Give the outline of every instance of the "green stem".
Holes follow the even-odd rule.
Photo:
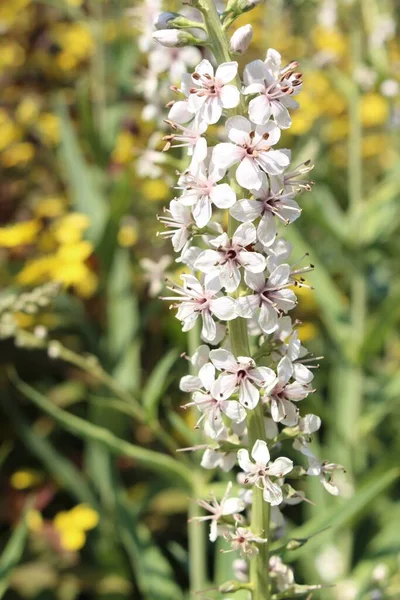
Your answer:
[[[232,60],[226,35],[223,29],[213,0],[200,0],[200,4],[207,30],[210,44],[218,63],[227,62]],[[269,577],[269,542],[258,546],[259,553],[251,559],[250,568],[250,584],[253,600],[270,600]],[[262,490],[254,486],[253,495],[251,529],[254,534],[267,538],[269,537],[270,507],[263,499]],[[245,319],[238,318],[229,322],[230,339],[232,350],[235,356],[251,356],[251,352],[246,321]],[[266,441],[263,411],[261,401],[254,410],[248,412],[247,422],[250,450],[257,439]],[[236,222],[230,215],[228,227],[228,232],[230,236],[237,226]],[[243,99],[233,114],[245,114],[245,104]],[[239,78],[237,87],[242,87]]]

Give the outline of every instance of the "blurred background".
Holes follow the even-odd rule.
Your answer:
[[[158,299],[166,275],[176,279],[182,270],[172,256],[169,241],[157,236],[157,217],[172,197],[175,173],[183,164],[179,153],[161,153],[169,86],[199,62],[204,50],[155,48],[151,40],[152,20],[161,9],[162,1],[74,0],[1,0],[0,5],[0,439],[0,598],[45,600],[108,599],[179,600],[187,597],[206,570],[208,591],[195,597],[220,598],[214,588],[231,575],[232,556],[204,546],[202,527],[187,527],[187,511],[194,511],[188,473],[202,491],[198,455],[176,454],[176,447],[196,444],[195,416],[180,409],[184,399],[178,388],[179,377],[187,372],[187,363],[179,354],[188,351],[188,340],[167,305]],[[297,312],[302,340],[316,355],[325,357],[316,376],[317,393],[307,400],[307,412],[319,413],[325,425],[315,446],[319,456],[344,465],[347,473],[337,480],[342,497],[329,497],[315,478],[304,486],[310,502],[288,508],[287,535],[313,538],[302,548],[284,559],[293,562],[299,582],[333,584],[314,596],[326,600],[400,599],[399,408],[400,382],[400,49],[398,0],[268,0],[234,24],[253,23],[254,39],[245,61],[263,58],[269,46],[278,49],[286,63],[298,59],[305,81],[291,130],[284,133],[281,146],[293,149],[293,164],[312,158],[314,188],[301,196],[302,218],[284,232],[294,246],[295,261],[308,251],[316,270],[307,278],[314,290],[301,289]],[[179,2],[167,1],[164,9],[181,10]],[[188,544],[194,554],[189,565]]]

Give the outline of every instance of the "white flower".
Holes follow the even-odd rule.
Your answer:
[[[235,497],[229,498],[233,483],[229,482],[226,489],[225,493],[220,502],[219,503],[214,494],[211,494],[211,501],[202,500],[198,500],[198,503],[202,508],[211,513],[210,515],[195,517],[191,520],[196,520],[200,522],[210,520],[210,533],[209,537],[210,541],[215,542],[218,536],[218,521],[222,519],[223,516],[236,515],[245,509],[245,503],[239,498]]]
[[[183,78],[182,85],[182,90],[188,98],[188,110],[192,113],[198,115],[200,119],[209,124],[217,123],[221,117],[223,109],[230,109],[236,107],[240,101],[240,93],[236,86],[228,83],[236,78],[238,66],[237,62],[227,62],[220,65],[217,69],[214,77],[214,69],[209,61],[204,59],[197,66],[194,73]]]
[[[230,531],[225,534],[225,538],[230,542],[232,551],[239,550],[241,554],[246,554],[250,556],[258,554],[259,550],[256,545],[265,543],[269,540],[256,535],[250,531],[250,529],[242,527],[238,527],[235,531]]]
[[[147,258],[141,258],[140,265],[145,272],[144,278],[150,284],[148,293],[150,297],[156,297],[161,291],[164,286],[165,274],[172,261],[171,256],[165,255],[156,261],[153,261]]]
[[[271,556],[269,560],[269,569],[270,575],[276,582],[277,589],[281,592],[285,590],[289,587],[294,584],[294,574],[292,569],[283,563],[282,559],[278,556]]]
[[[158,47],[151,51],[149,55],[149,67],[152,72],[158,74],[168,72],[169,79],[170,83],[175,83],[179,82],[188,69],[193,67],[198,63],[201,58],[201,53],[198,48],[191,46],[180,48],[176,48]]]
[[[336,470],[340,470],[344,471],[344,468],[340,464],[331,463],[328,461],[320,461],[309,448],[308,444],[304,436],[301,436],[295,440],[293,444],[293,448],[301,452],[307,458],[309,465],[307,472],[308,476],[314,476],[318,477],[324,488],[332,495],[336,496],[340,494],[340,489],[332,482],[333,474]],[[310,415],[310,417],[314,417],[313,422],[314,428],[318,423],[314,420],[319,418],[314,415]]]
[[[278,484],[271,481],[271,477],[281,478],[293,469],[293,464],[291,460],[285,457],[280,457],[270,463],[270,455],[266,441],[262,440],[257,440],[254,445],[251,452],[251,456],[255,462],[250,460],[248,449],[240,449],[237,454],[239,465],[244,472],[246,477],[245,484],[256,485],[263,490],[263,496],[264,500],[273,506],[281,504],[283,500],[282,490]]]
[[[232,292],[236,290],[240,283],[241,279],[240,267],[244,268],[245,272],[258,273],[264,270],[266,264],[265,259],[261,254],[247,250],[256,240],[256,230],[253,224],[249,223],[242,223],[237,229],[230,240],[226,232],[209,242],[216,250],[209,249],[202,252],[194,263],[195,267],[206,274],[206,281],[210,282],[214,279],[220,280],[222,285],[228,292]]]
[[[279,127],[283,129],[290,127],[291,120],[288,109],[298,108],[298,104],[292,97],[300,91],[302,83],[301,78],[301,73],[295,73],[298,63],[292,63],[285,68],[281,70],[281,56],[276,50],[268,49],[266,61],[256,60],[248,64],[244,69],[245,95],[259,94],[249,102],[249,115],[251,120],[258,125],[265,125],[272,116]]]
[[[188,241],[190,237],[190,229],[193,223],[189,209],[176,200],[172,200],[169,205],[169,209],[164,209],[164,212],[169,214],[171,216],[158,216],[159,221],[170,229],[159,233],[160,236],[166,238],[171,238],[172,244],[175,252],[180,252]]]
[[[211,315],[213,315],[222,320],[230,320],[236,318],[235,302],[232,298],[224,296],[216,297],[221,288],[214,279],[212,284],[203,286],[194,275],[185,274],[180,276],[184,283],[183,286],[174,285],[168,287],[171,291],[176,292],[179,296],[165,297],[161,299],[168,300],[173,300],[178,304],[172,305],[179,308],[176,317],[183,322],[183,331],[188,331],[193,328],[198,317],[201,316],[202,320],[202,329],[201,334],[204,340],[212,342],[216,335],[216,324]]]
[[[170,121],[166,121],[174,130],[180,132],[178,133],[169,134],[161,138],[167,143],[162,151],[167,151],[172,147],[178,148],[185,147],[188,149],[188,155],[192,157],[190,169],[197,169],[199,164],[207,158],[207,142],[203,135],[207,129],[207,125],[205,122],[201,122],[196,119],[186,126]]]
[[[200,466],[208,470],[212,470],[218,467],[225,472],[229,472],[234,466],[236,462],[236,452],[223,452],[219,451],[209,448],[207,448],[204,453],[201,461]]]
[[[211,391],[215,382],[215,367],[212,363],[207,363],[201,367],[197,377],[188,375],[182,378],[180,384],[180,390],[188,392],[194,392],[193,397],[193,401],[184,405],[184,408],[195,406],[199,409],[202,415],[196,425],[196,429],[205,418],[205,431],[206,435],[214,439],[219,437],[225,428],[222,416],[224,414],[230,419],[238,423],[243,421],[246,417],[246,412],[240,404],[234,400],[226,400],[219,398],[215,398]]]
[[[275,240],[277,234],[276,217],[286,225],[296,220],[301,215],[301,210],[296,201],[292,198],[293,192],[285,193],[282,184],[282,178],[270,176],[270,179],[264,174],[262,174],[262,184],[259,190],[251,191],[255,199],[241,199],[231,208],[230,212],[233,217],[240,222],[253,221],[261,216],[261,218],[257,226],[257,238],[263,246],[270,246]]]
[[[245,53],[249,46],[253,36],[253,30],[252,25],[248,24],[241,27],[234,32],[230,40],[230,46],[231,52],[237,54],[241,54]]]
[[[264,273],[245,273],[245,282],[254,292],[253,294],[239,297],[237,300],[237,313],[243,318],[252,318],[256,317],[261,328],[264,333],[273,333],[278,327],[278,317],[281,311],[286,312],[294,308],[296,304],[296,297],[292,290],[288,289],[288,285],[292,285],[289,280],[290,274],[290,269],[289,265],[279,265],[272,272],[266,280]]]
[[[231,397],[234,392],[239,391],[239,401],[245,408],[252,409],[258,404],[260,394],[258,388],[263,388],[269,390],[273,387],[276,381],[276,376],[273,370],[267,367],[256,367],[255,362],[250,357],[240,357],[236,360],[232,353],[223,349],[218,349],[210,352],[210,359],[216,368],[222,372],[216,381],[212,388],[213,395],[218,398],[225,399]]]
[[[270,394],[271,408],[271,416],[275,422],[280,422],[290,427],[295,426],[298,422],[298,410],[292,402],[297,402],[307,397],[313,391],[308,385],[296,380],[289,384],[290,379],[295,376],[293,366],[289,358],[285,356],[280,361],[277,366],[278,382],[272,390]]]
[[[272,146],[280,140],[280,130],[277,126],[270,122],[262,126],[253,127],[250,121],[242,116],[235,116],[227,120],[226,125],[227,134],[232,143],[222,143],[215,146],[213,153],[215,163],[225,170],[238,163],[240,163],[236,171],[236,178],[239,185],[250,190],[259,190],[263,182],[262,175],[263,171],[273,176],[279,174],[289,165],[289,159],[287,154],[281,150],[270,150]]]
[[[178,189],[182,189],[182,194],[178,200],[186,206],[191,206],[193,217],[198,227],[202,228],[206,226],[212,217],[212,204],[215,204],[218,208],[225,209],[231,207],[236,201],[236,194],[227,183],[217,184],[223,176],[211,160],[207,170],[205,162],[200,163],[192,172],[187,172],[182,175],[178,182]]]

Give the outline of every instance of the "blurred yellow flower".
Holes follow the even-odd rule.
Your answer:
[[[371,134],[363,136],[362,143],[362,154],[364,158],[369,158],[383,154],[387,150],[388,146],[388,140],[386,136],[382,134]]]
[[[27,97],[22,100],[19,104],[16,111],[15,115],[18,122],[24,125],[28,125],[35,121],[38,116],[40,108],[39,104],[37,100],[31,97]]]
[[[38,200],[34,206],[34,211],[37,217],[46,218],[55,218],[61,216],[65,212],[66,206],[66,200],[61,197],[55,196],[50,196],[42,199]]]
[[[35,533],[41,530],[41,529],[43,525],[43,518],[40,512],[36,510],[32,509],[28,511],[26,519],[29,530]]]
[[[56,222],[54,228],[54,236],[58,243],[63,244],[71,244],[80,241],[82,234],[90,225],[90,219],[85,215],[81,213],[70,213],[63,217]]]
[[[164,181],[160,179],[155,179],[153,180],[147,180],[143,181],[142,186],[142,190],[145,200],[153,201],[157,202],[166,199],[170,193],[170,189]]]
[[[316,49],[325,53],[331,58],[338,59],[344,56],[347,51],[347,42],[345,36],[339,31],[333,28],[329,28],[321,26],[314,27],[312,34],[312,39]]]
[[[80,550],[85,544],[86,540],[86,535],[82,530],[73,528],[59,532],[60,534],[60,542],[64,549],[72,552]]]
[[[81,504],[74,507],[70,512],[70,517],[75,526],[85,531],[91,530],[97,526],[99,522],[99,515],[93,508],[86,504]]]
[[[30,488],[36,485],[41,482],[42,478],[38,473],[29,469],[21,470],[14,472],[10,478],[10,483],[13,488],[18,490],[22,490]]]
[[[98,513],[88,505],[84,504],[80,504],[69,511],[62,511],[56,515],[53,521],[53,525],[60,535],[60,541],[65,550],[76,551],[81,549],[84,545],[86,541],[86,536],[85,532],[94,528],[98,525],[99,519]]]
[[[94,41],[90,31],[84,24],[76,22],[74,23],[56,23],[53,29],[53,37],[62,50],[56,59],[58,66],[63,70],[69,71],[77,67],[80,62],[90,57],[94,50]]]
[[[299,337],[302,342],[306,342],[310,340],[315,338],[318,332],[317,328],[314,323],[309,322],[308,322],[301,324],[298,328],[299,333]]]
[[[127,131],[123,131],[118,134],[115,147],[112,153],[112,159],[115,163],[120,164],[126,164],[132,161],[134,148],[136,143],[134,137],[131,132]]]
[[[5,167],[10,168],[26,163],[32,160],[35,154],[35,149],[34,145],[28,142],[20,142],[10,147],[3,151],[0,158],[2,163]]]
[[[12,225],[7,227],[0,227],[0,247],[7,248],[11,248],[32,243],[34,242],[41,226],[37,220],[30,220]]]
[[[20,140],[22,135],[22,129],[12,121],[4,109],[0,109],[0,152],[12,144]]]
[[[5,29],[9,26],[13,24],[17,17],[19,12],[29,5],[31,0],[14,0],[11,2],[4,1],[0,3],[0,28]]]
[[[138,239],[138,233],[137,229],[134,224],[125,224],[121,226],[118,232],[118,243],[123,247],[132,247],[137,243]]]
[[[387,100],[384,97],[377,93],[370,93],[363,96],[361,102],[361,118],[363,125],[367,127],[372,126],[384,125],[387,122],[389,114],[389,108]]]
[[[60,124],[59,120],[57,116],[51,113],[46,112],[40,115],[37,122],[37,128],[42,139],[45,144],[54,145],[58,143],[60,139]]]

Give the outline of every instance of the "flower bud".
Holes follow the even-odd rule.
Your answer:
[[[230,14],[235,18],[246,12],[251,10],[260,4],[264,2],[264,0],[230,0],[226,8],[226,13]]]
[[[195,37],[191,34],[187,32],[176,29],[162,29],[153,33],[153,39],[157,42],[164,46],[171,47],[180,47],[188,45],[199,45],[205,42]]]
[[[162,12],[156,17],[153,23],[155,29],[158,30],[168,29],[172,27],[172,23],[170,26],[170,22],[177,18],[181,17],[178,13],[172,12]]]
[[[241,27],[235,31],[231,38],[230,43],[230,48],[233,53],[238,54],[242,54],[246,52],[249,46],[253,36],[253,30],[252,25],[248,24]]]

